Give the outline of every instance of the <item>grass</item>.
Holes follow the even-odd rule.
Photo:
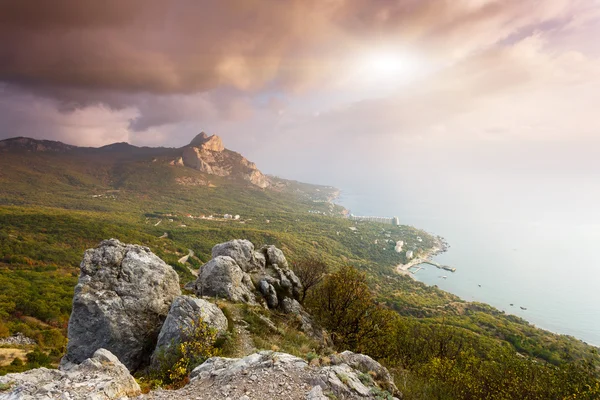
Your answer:
[[[294,315],[289,315],[270,312],[262,308],[245,305],[241,305],[241,315],[243,320],[246,324],[254,345],[259,350],[271,350],[285,352],[301,358],[306,358],[307,354],[314,353],[313,354],[326,352],[326,349],[316,340],[308,336],[300,330],[300,326]]]
[[[6,366],[12,363],[15,358],[19,358],[22,360],[26,360],[26,355],[29,351],[27,349],[19,348],[0,348],[0,366]]]
[[[340,217],[342,209],[322,201],[328,196],[324,187],[284,181],[278,190],[262,190],[215,176],[208,177],[215,187],[178,185],[175,178],[208,179],[196,170],[168,166],[167,159],[152,163],[140,156],[131,159],[36,153],[27,153],[26,164],[21,154],[3,153],[0,159],[0,329],[34,338],[43,352],[60,355],[64,350],[72,297],[84,251],[111,237],[147,246],[177,271],[182,285],[194,279],[188,268],[176,262],[192,248],[195,254],[190,263],[195,269],[211,258],[211,249],[215,244],[237,238],[250,239],[255,245],[272,244],[282,249],[290,262],[312,255],[323,260],[333,269],[347,263],[367,272],[370,286],[377,294],[377,299],[402,315],[428,327],[446,324],[460,328],[479,340],[508,344],[516,351],[556,365],[578,359],[599,359],[595,349],[574,338],[556,335],[536,328],[520,318],[509,316],[485,304],[467,303],[453,295],[396,274],[393,266],[405,261],[402,254],[395,253],[392,243],[402,239],[406,247],[424,251],[434,246],[436,238],[414,227],[352,222]],[[319,344],[299,332],[297,320],[274,313],[267,316],[277,328],[274,332],[261,316],[266,317],[264,310],[227,304],[223,307],[231,329],[220,345],[224,355],[234,354],[240,339],[235,329],[234,311],[242,315],[255,347],[268,350],[275,348],[304,358],[309,354],[326,355],[328,349],[319,349]],[[186,215],[216,215],[225,213],[242,215],[239,221],[192,219]],[[411,387],[421,385],[415,379]],[[428,383],[422,383],[424,394]],[[159,239],[166,232],[169,238]]]

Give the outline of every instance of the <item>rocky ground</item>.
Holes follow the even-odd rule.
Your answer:
[[[98,400],[121,399],[139,395],[140,388],[125,366],[111,353],[104,349],[98,349],[93,356],[79,364],[60,370],[53,370],[45,368],[40,368],[17,374],[10,374],[0,377],[0,400],[48,400],[52,399],[71,400]]]
[[[182,389],[174,391],[159,390],[136,398],[140,400],[175,400],[188,399],[192,400],[231,399],[249,400],[254,399],[324,400],[331,398],[344,399],[380,399],[393,398],[389,393],[379,387],[383,386],[393,390],[393,383],[385,378],[378,384],[374,382],[380,375],[368,368],[373,368],[382,373],[384,369],[368,357],[348,352],[335,356],[330,361],[333,365],[319,366],[317,362],[310,366],[306,361],[288,354],[267,351],[249,355],[243,358],[231,359],[216,357],[209,360],[194,370],[191,375],[191,382]],[[352,368],[348,363],[361,367],[365,372]],[[387,379],[391,379],[386,370]]]
[[[135,398],[140,400],[177,399],[299,399],[324,400],[329,398],[346,399],[390,399],[397,390],[388,371],[368,356],[346,352],[306,361],[290,354],[270,351],[256,352],[246,322],[234,307],[230,317],[237,334],[236,358],[212,357],[192,371],[189,384],[177,391],[158,390],[144,395],[131,374],[157,362],[159,356],[182,341],[193,324],[200,319],[217,332],[225,332],[229,327],[228,319],[217,305],[199,297],[206,296],[223,298],[230,302],[245,303],[296,317],[305,334],[322,343],[326,343],[326,336],[297,301],[302,288],[300,281],[289,267],[283,253],[274,246],[263,246],[258,250],[247,240],[236,240],[214,246],[213,259],[203,266],[197,280],[189,285],[198,297],[181,295],[178,277],[174,270],[146,247],[125,244],[113,239],[102,242],[97,248],[87,251],[81,264],[81,274],[76,288],[69,327],[67,352],[58,370],[42,368],[0,377],[0,400],[60,399],[65,400],[100,400]],[[273,324],[266,316],[260,319]]]

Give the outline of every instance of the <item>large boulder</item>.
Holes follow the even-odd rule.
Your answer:
[[[392,393],[394,393],[398,391],[392,376],[386,368],[370,357],[364,354],[354,353],[350,351],[345,351],[339,354],[330,355],[331,365],[340,365],[345,364],[354,369],[366,374],[372,375],[377,383],[386,390]]]
[[[107,349],[117,356],[130,371],[136,370],[146,362],[155,344],[163,322],[167,315],[173,299],[181,294],[178,276],[174,270],[146,247],[124,244],[114,238],[102,242],[97,248],[87,250],[80,267],[81,273],[75,290],[72,313],[69,322],[67,352],[61,363],[63,366],[72,363],[78,364],[91,357],[97,349],[103,348]]]
[[[254,246],[250,241],[238,239],[215,245],[212,250],[212,257],[215,258],[219,256],[228,256],[232,258],[244,272],[249,272],[260,269],[265,267],[266,262],[264,253],[254,251]]]
[[[75,365],[67,370],[52,370],[44,368],[33,369],[22,373],[10,374],[0,377],[0,386],[8,387],[7,391],[1,392],[0,398],[13,400],[63,399],[82,400],[86,399],[98,400],[119,399],[141,395],[139,386],[126,367],[121,363],[117,357],[107,350],[99,349],[94,352],[92,357],[83,361],[80,365]]]
[[[259,251],[265,258],[265,267],[257,270],[251,274],[253,281],[260,288],[261,282],[265,281],[273,288],[277,295],[278,304],[282,305],[285,298],[299,300],[302,289],[302,285],[299,279],[289,267],[286,259],[282,251],[273,245],[269,245],[262,247]]]
[[[212,250],[213,259],[203,266],[195,284],[196,292],[199,296],[219,296],[234,301],[256,304],[256,298],[255,293],[259,295],[270,309],[280,309],[287,313],[287,308],[282,305],[290,304],[289,300],[298,300],[302,291],[302,285],[299,279],[289,267],[288,263],[282,251],[273,245],[264,246],[256,252],[253,244],[247,240],[233,240],[228,242],[215,245]]]
[[[221,310],[214,304],[202,299],[195,298],[188,296],[180,296],[175,298],[160,332],[155,350],[153,356],[153,361],[156,361],[159,355],[168,353],[170,349],[185,340],[186,333],[193,329],[195,323],[201,318],[209,327],[216,329],[218,333],[226,332],[228,325],[227,319]]]
[[[235,302],[242,302],[252,304],[256,304],[252,282],[249,275],[243,271],[233,258],[226,256],[218,256],[201,267],[198,278],[196,282],[196,293],[200,296],[208,296],[225,298]]]

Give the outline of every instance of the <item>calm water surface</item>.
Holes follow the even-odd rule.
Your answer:
[[[442,289],[455,294],[466,300],[485,302],[507,312],[524,318],[537,326],[554,332],[572,335],[591,344],[600,346],[600,241],[600,226],[591,224],[569,224],[554,222],[534,222],[495,218],[474,218],[466,213],[435,215],[435,212],[419,213],[419,204],[412,205],[389,196],[343,192],[339,202],[357,215],[399,216],[401,223],[412,225],[445,238],[451,246],[448,252],[437,257],[436,261],[456,267],[458,272],[451,273],[427,266],[416,274],[417,279],[429,285],[437,285]]]

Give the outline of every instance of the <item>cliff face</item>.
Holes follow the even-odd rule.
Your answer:
[[[195,169],[203,173],[225,177],[240,178],[252,184],[261,188],[265,188],[270,186],[270,180],[259,171],[254,163],[250,162],[238,153],[225,149],[221,139],[215,135],[209,136],[203,132],[193,139],[189,145],[183,148],[182,160],[184,166]]]

